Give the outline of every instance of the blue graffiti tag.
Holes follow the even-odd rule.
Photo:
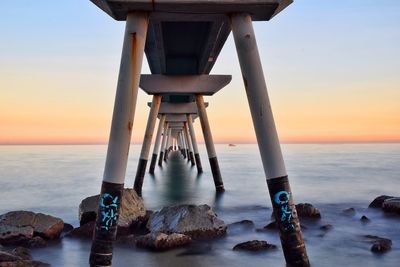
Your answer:
[[[112,226],[116,224],[118,217],[118,196],[114,197],[110,194],[109,193],[105,193],[101,196],[100,201],[100,205],[102,209],[101,212],[101,228],[106,230],[108,231]]]
[[[280,191],[274,195],[274,200],[276,204],[278,204],[280,209],[278,213],[280,218],[280,220],[283,224],[283,226],[286,231],[291,230],[295,228],[292,222],[292,210],[289,205],[290,193],[285,191]]]

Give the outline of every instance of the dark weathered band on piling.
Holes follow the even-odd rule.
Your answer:
[[[271,201],[273,206],[274,216],[280,231],[280,237],[285,258],[288,266],[293,267],[306,267],[310,266],[303,238],[297,213],[287,175],[285,176],[267,180]]]
[[[158,164],[160,166],[162,166],[162,164],[164,156],[164,152],[162,150],[160,153]]]
[[[190,156],[189,149],[186,149],[187,161],[190,161]]]
[[[120,202],[124,186],[123,184],[117,184],[105,182],[103,180],[99,202],[99,206],[97,214],[95,229],[94,231],[90,257],[89,262],[91,267],[106,266],[111,266],[113,249],[113,241],[115,241],[117,232],[117,225],[120,207]]]
[[[198,173],[202,173],[203,171],[203,170],[199,154],[197,153],[193,156],[195,156],[196,165],[197,167]]]
[[[186,158],[186,150],[184,149],[182,149],[181,152],[184,158]]]
[[[195,166],[195,161],[193,153],[194,152],[190,152],[190,159],[192,167],[194,164]]]
[[[135,178],[134,187],[134,189],[139,196],[141,196],[142,191],[142,187],[146,169],[147,163],[147,159],[139,159],[139,161]]]
[[[168,157],[168,151],[169,150],[165,149],[164,154],[164,161],[166,161]]]
[[[211,168],[215,186],[217,192],[221,192],[225,191],[219,166],[218,162],[217,157],[212,157],[214,158],[209,158],[209,160]]]
[[[149,172],[149,173],[154,174],[155,166],[157,161],[157,157],[158,155],[153,153],[150,165]]]

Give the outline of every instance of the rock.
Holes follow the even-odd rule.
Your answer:
[[[161,232],[169,234],[172,233],[178,233],[187,235],[193,238],[211,238],[221,236],[226,234],[227,226],[223,221],[219,219],[212,209],[207,205],[202,205],[198,206],[192,205],[179,205],[177,206],[165,207],[159,211],[151,215],[147,224],[147,228],[152,232]]]
[[[267,242],[266,241],[252,240],[253,241],[249,241],[241,243],[240,243],[234,246],[233,250],[240,250],[255,251],[259,251],[275,249],[277,248],[276,245],[270,244]]]
[[[361,222],[366,223],[370,222],[370,220],[367,216],[363,215],[360,219]]]
[[[71,224],[65,223],[64,222],[64,227],[60,235],[61,239],[62,238],[66,236],[69,235],[74,228]]]
[[[32,260],[31,253],[29,249],[22,247],[18,247],[13,250],[12,251],[11,253],[19,257],[24,260]]]
[[[146,216],[146,212],[143,201],[137,194],[133,189],[129,189],[125,188],[123,192],[118,222],[118,227],[130,227],[131,224],[134,223],[142,218]],[[83,225],[91,221],[95,221],[98,208],[99,195],[95,195],[87,198],[82,201],[79,206],[79,215],[80,225]]]
[[[254,226],[254,222],[250,220],[243,220],[241,221],[235,222],[228,225],[229,226],[241,226],[252,227]]]
[[[59,218],[48,215],[26,211],[12,211],[0,216],[0,243],[5,244],[13,244],[26,243],[35,236],[39,236],[48,239],[54,239],[59,237],[65,223]]]
[[[212,249],[212,245],[209,243],[191,243],[184,251],[176,255],[176,256],[180,257],[185,256],[202,255],[206,255],[210,256],[213,252]]]
[[[327,225],[323,225],[319,228],[324,231],[328,231],[333,229],[333,225],[329,224],[325,224]]]
[[[391,199],[386,199],[383,203],[382,208],[385,212],[392,213],[394,213],[400,215],[400,198],[389,198]]]
[[[79,227],[75,228],[71,231],[69,235],[73,237],[84,238],[91,238],[93,237],[93,233],[95,226],[95,221],[91,221]]]
[[[356,214],[356,210],[355,209],[351,207],[352,208],[350,208],[343,210],[343,213],[346,215],[350,216],[354,216]]]
[[[39,261],[21,260],[16,260],[18,261],[6,262],[0,262],[0,267],[49,267],[50,265]]]
[[[279,229],[278,227],[278,223],[277,225],[276,221],[272,221],[274,222],[271,222],[263,227],[263,229],[272,230],[277,230]]]
[[[369,204],[368,208],[382,208],[382,205],[384,201],[388,199],[393,198],[393,196],[381,195],[376,198]]]
[[[39,236],[35,236],[37,237],[34,237],[30,240],[29,240],[27,244],[28,244],[29,247],[34,248],[46,247],[47,245],[47,241],[41,237]]]
[[[0,251],[0,265],[3,262],[13,262],[18,260],[22,260],[22,258],[9,252],[4,251]]]
[[[136,246],[146,248],[157,251],[162,251],[179,247],[189,244],[193,240],[189,236],[182,234],[175,233],[169,234],[161,233],[150,233],[143,236],[137,237],[136,242]]]
[[[309,203],[299,203],[301,204],[297,204],[296,207],[297,213],[300,218],[317,218],[315,219],[321,218],[321,215],[319,210],[311,204]]]
[[[372,242],[371,251],[375,253],[382,253],[386,252],[391,249],[392,243],[393,242],[389,239],[376,236],[372,235],[366,235],[365,237],[371,241]]]
[[[10,252],[9,251],[5,251],[3,247],[0,247],[0,267],[46,267],[51,266],[45,263],[37,261],[33,261],[29,249],[22,247],[18,247],[14,249]]]

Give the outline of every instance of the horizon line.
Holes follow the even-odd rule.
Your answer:
[[[279,144],[328,144],[326,145],[333,144],[391,144],[400,143],[400,140],[345,140],[335,141],[333,140],[319,141],[283,141]],[[69,145],[73,146],[78,145],[108,145],[108,142],[42,142],[26,142],[28,143],[20,142],[14,143],[0,143],[0,146],[58,146]],[[225,145],[232,144],[236,145],[245,144],[257,144],[257,141],[251,141],[245,142],[247,141],[232,142],[223,141],[219,142],[215,142],[215,144],[227,144]],[[141,145],[141,142],[131,142],[130,146],[131,145]],[[198,144],[206,144],[203,142],[198,142]]]

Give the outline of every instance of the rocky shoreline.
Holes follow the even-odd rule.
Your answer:
[[[252,220],[243,220],[228,225],[218,217],[211,207],[207,205],[181,205],[165,207],[158,211],[146,211],[142,200],[132,189],[125,189],[123,196],[118,227],[117,242],[127,244],[154,251],[163,251],[180,247],[184,247],[202,240],[211,240],[229,235],[231,230],[237,228],[256,228]],[[92,196],[83,200],[79,207],[79,216],[80,226],[76,228],[59,218],[48,215],[26,211],[13,211],[0,215],[0,267],[11,266],[48,266],[50,265],[32,259],[29,248],[35,248],[49,246],[55,242],[59,242],[63,238],[91,238],[95,225],[94,221],[96,217],[98,196]],[[400,216],[400,198],[389,196],[379,196],[370,203],[369,208],[380,209],[390,216]],[[280,244],[271,244],[265,240],[244,240],[231,249],[235,251],[263,252],[280,248]],[[308,228],[306,222],[323,220],[323,216],[318,208],[308,203],[301,203],[296,205],[298,216],[303,220],[302,229],[306,232]],[[384,253],[391,249],[392,243],[390,239],[373,235],[365,235],[358,238],[367,244],[372,253]],[[362,223],[369,223],[370,219],[364,215],[359,218],[355,217],[357,211],[353,208],[344,209],[342,214],[352,220],[358,219]],[[273,220],[261,229],[255,229],[256,232],[269,231],[278,231],[276,224]],[[321,237],[336,227],[332,224],[321,224],[319,228]]]

